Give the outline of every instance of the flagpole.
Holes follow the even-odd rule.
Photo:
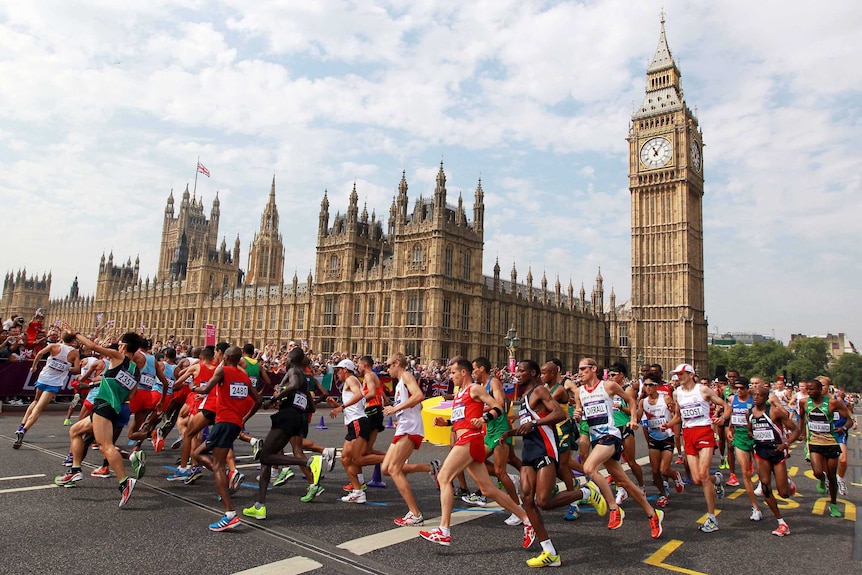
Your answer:
[[[195,173],[195,179],[194,183],[193,198],[196,194],[196,185],[199,169],[200,164],[199,163],[199,156],[198,156],[196,168]]]

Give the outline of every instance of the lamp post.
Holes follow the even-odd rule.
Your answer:
[[[508,331],[507,334],[504,338],[505,346],[508,351],[509,367],[510,374],[514,375],[515,369],[515,353],[520,344],[520,340],[513,325]]]

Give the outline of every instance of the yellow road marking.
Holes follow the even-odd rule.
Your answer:
[[[841,498],[837,498],[836,503],[843,503],[845,508],[843,518],[847,520],[856,522],[856,506],[851,502]],[[813,514],[824,515],[826,512],[826,508],[830,501],[828,497],[824,497],[817,500],[814,505],[812,512]]]
[[[660,548],[644,561],[646,564],[673,571],[683,573],[690,575],[706,575],[705,573],[675,566],[665,563],[666,559],[684,543],[678,540],[671,540]]]
[[[704,523],[707,517],[707,514],[705,514],[699,518],[696,522],[700,524]],[[716,517],[721,513],[721,509],[716,509],[715,511],[715,515]]]
[[[794,477],[797,475],[798,471],[798,467],[797,466],[793,466],[789,468],[787,472],[789,477]]]

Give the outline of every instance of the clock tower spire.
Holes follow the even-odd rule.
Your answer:
[[[648,363],[661,363],[667,372],[679,363],[691,363],[700,374],[707,374],[707,326],[705,321],[702,199],[704,191],[702,152],[702,136],[697,118],[687,106],[681,84],[681,73],[674,60],[667,42],[663,13],[658,46],[647,69],[645,94],[641,106],[633,112],[629,133],[629,183],[632,211],[632,323],[629,330],[632,360],[640,355]]]

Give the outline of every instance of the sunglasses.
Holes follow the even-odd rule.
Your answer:
[[[586,366],[579,366],[578,369],[580,371],[589,369],[596,366],[588,365],[584,365]]]
[[[654,382],[644,382],[643,385],[646,386],[655,386],[658,385]]]
[[[609,377],[614,377],[621,374],[620,373],[620,372],[613,371],[609,371]]]

